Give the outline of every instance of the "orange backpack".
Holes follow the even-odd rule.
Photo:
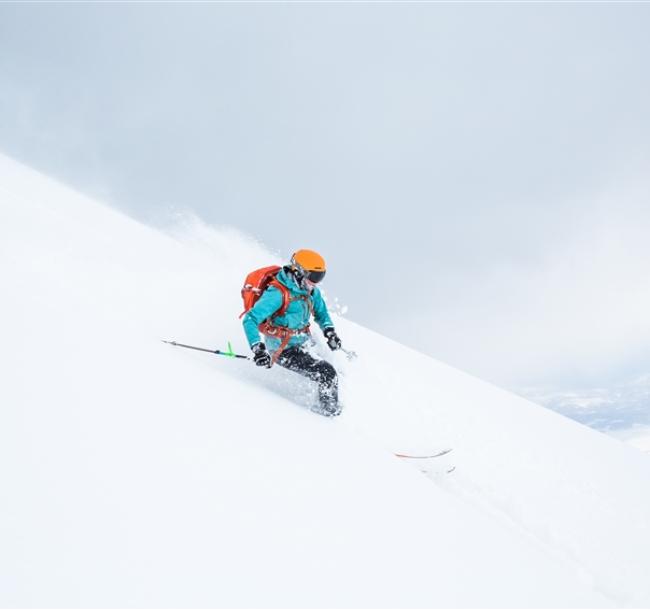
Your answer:
[[[275,313],[273,317],[280,317],[285,313],[290,303],[290,296],[289,291],[286,287],[276,280],[277,273],[281,270],[280,266],[274,265],[255,270],[248,274],[245,279],[241,293],[244,304],[244,310],[239,317],[243,317],[255,304],[259,299],[265,290],[271,285],[280,290],[283,300],[281,308]]]

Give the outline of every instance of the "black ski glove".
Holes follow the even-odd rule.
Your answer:
[[[341,341],[333,327],[327,327],[323,332],[327,342],[329,348],[333,351],[340,349],[342,345]]]
[[[252,346],[252,350],[254,354],[254,361],[257,366],[262,366],[268,368],[272,366],[271,356],[267,350],[265,344],[262,342],[258,342]]]

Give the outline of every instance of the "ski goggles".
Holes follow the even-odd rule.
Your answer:
[[[312,283],[316,284],[322,281],[325,276],[326,272],[325,270],[320,271],[314,270],[309,271],[305,269],[292,258],[291,263],[293,267],[303,278]]]
[[[305,271],[305,277],[310,283],[317,284],[322,281],[325,276],[326,271]]]

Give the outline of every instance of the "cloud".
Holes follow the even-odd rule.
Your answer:
[[[322,250],[329,264],[327,291],[349,305],[351,318],[469,370],[504,383],[573,379],[577,382],[639,365],[645,346],[643,270],[646,187],[628,178],[645,172],[650,161],[650,81],[645,77],[650,41],[647,35],[650,5],[616,6],[389,4],[128,4],[0,5],[0,145],[8,154],[153,224],[162,224],[169,208],[191,210],[210,224],[233,226],[260,239],[282,258],[299,246]]]
[[[449,362],[489,379],[508,385],[581,385],[619,381],[650,369],[650,285],[647,280],[650,259],[650,183],[645,177],[634,181],[621,175],[620,180],[599,194],[579,202],[567,202],[567,208],[580,210],[581,218],[568,234],[558,227],[563,239],[533,258],[499,260],[487,252],[484,263],[471,269],[455,268],[452,275],[430,278],[436,286],[436,298],[420,308],[418,313],[408,319],[390,318],[396,334],[413,338],[410,343]]]

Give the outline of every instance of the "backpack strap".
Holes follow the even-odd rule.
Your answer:
[[[286,312],[290,304],[291,300],[289,289],[278,281],[275,279],[270,282],[268,286],[273,286],[281,292],[282,296],[282,304],[279,310],[278,310],[273,314],[272,318],[283,316]]]
[[[258,327],[261,333],[281,340],[281,344],[272,356],[272,362],[275,363],[289,343],[291,337],[303,334],[310,334],[310,325],[308,324],[304,328],[294,329],[274,325],[269,321],[265,321]]]
[[[304,300],[307,304],[310,313],[310,317],[312,317],[314,313],[313,305],[312,292],[307,295],[299,295],[292,299],[289,289],[278,281],[274,280],[268,284],[275,287],[281,291],[283,298],[283,302],[281,307],[272,317],[272,318],[284,316],[291,302],[294,301]]]
[[[305,327],[297,329],[291,329],[273,324],[274,318],[283,316],[292,301],[302,300],[306,301],[310,312],[310,319],[313,314],[313,306],[312,293],[305,295],[300,295],[292,299],[288,288],[277,281],[274,280],[268,284],[275,287],[281,291],[283,298],[283,303],[280,309],[275,312],[271,317],[259,325],[259,329],[262,334],[274,337],[280,339],[281,343],[279,347],[272,356],[272,362],[275,363],[287,346],[292,336],[296,336],[302,334],[310,334],[310,326],[309,321]]]

